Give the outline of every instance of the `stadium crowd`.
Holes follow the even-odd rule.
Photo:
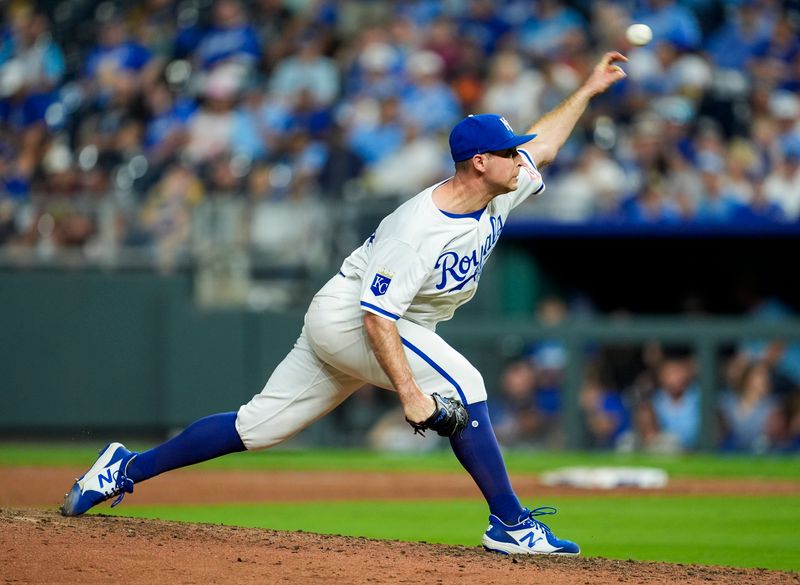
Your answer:
[[[676,453],[693,451],[701,446],[701,392],[713,390],[699,386],[697,360],[689,348],[652,342],[645,344],[616,344],[587,348],[587,372],[580,390],[579,405],[587,447],[632,452]],[[716,377],[715,444],[722,451],[757,453],[800,451],[800,342],[754,339],[722,348],[719,357],[720,370]],[[505,366],[494,392],[490,394],[498,439],[507,446],[531,446],[558,448],[564,445],[563,395],[568,352],[559,340],[548,340],[532,344]],[[750,316],[761,323],[789,317],[791,310],[777,298],[762,298],[751,308]],[[559,325],[570,313],[567,303],[557,297],[543,299],[538,312],[539,323],[546,326]]]
[[[603,50],[616,49],[629,55],[628,78],[595,102],[547,175],[548,195],[531,202],[519,213],[546,220],[619,224],[730,224],[795,223],[800,215],[800,42],[797,5],[777,0],[632,0],[627,2],[571,0],[422,0],[373,2],[360,0],[146,0],[134,3],[80,0],[16,0],[6,3],[0,43],[0,246],[89,251],[112,245],[144,250],[156,257],[178,253],[189,244],[193,211],[204,202],[236,201],[251,205],[408,196],[452,171],[447,148],[447,131],[463,114],[482,111],[502,112],[518,131],[573,91]],[[647,47],[632,47],[623,39],[626,26],[635,21],[651,25],[655,40]],[[259,229],[279,230],[279,224],[243,226],[242,238],[259,238]]]
[[[231,209],[227,241],[244,243],[285,258],[308,248],[308,234],[325,233],[325,204],[344,201],[401,200],[453,172],[446,139],[453,124],[468,112],[499,112],[519,131],[574,91],[605,49],[628,54],[628,78],[596,100],[546,174],[547,194],[523,205],[516,215],[545,221],[614,226],[638,225],[769,226],[800,223],[800,8],[787,0],[442,0],[145,0],[133,3],[85,0],[11,0],[5,4],[0,34],[0,253],[72,251],[90,258],[116,248],[137,250],[166,270],[191,251],[193,226],[210,227],[219,216],[201,212],[209,207]],[[686,450],[698,444],[699,403],[693,356],[658,346],[599,350],[579,399],[591,445],[624,449]],[[729,350],[720,379],[720,446],[752,452],[800,447],[800,347],[755,341]],[[538,344],[508,365],[496,390],[498,434],[507,445],[558,441],[565,353],[558,342]],[[623,32],[632,21],[651,25],[655,40],[645,47],[630,47]],[[558,319],[563,312],[557,302],[543,309],[544,320]]]

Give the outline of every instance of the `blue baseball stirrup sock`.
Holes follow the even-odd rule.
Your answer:
[[[470,474],[482,492],[490,508],[490,512],[509,525],[517,523],[523,509],[510,484],[506,468],[489,417],[487,402],[483,402],[467,405],[466,408],[470,416],[470,422],[465,430],[450,438],[451,447],[458,460]]]
[[[227,454],[246,450],[235,427],[236,412],[230,412],[213,415],[197,420],[175,437],[156,447],[135,456],[130,462],[125,473],[135,483],[152,477],[169,470],[201,462]]]

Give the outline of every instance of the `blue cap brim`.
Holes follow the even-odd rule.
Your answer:
[[[516,135],[496,147],[491,149],[495,151],[503,150],[520,146],[530,141],[535,138],[538,134],[529,134],[527,135]]]

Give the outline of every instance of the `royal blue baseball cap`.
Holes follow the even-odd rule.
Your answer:
[[[535,138],[537,134],[516,135],[504,117],[494,114],[478,114],[468,116],[459,122],[452,130],[449,139],[451,155],[455,162],[466,160],[477,154],[508,149],[519,146]]]

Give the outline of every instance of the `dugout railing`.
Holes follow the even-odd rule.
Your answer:
[[[586,436],[579,405],[579,396],[586,372],[586,349],[589,344],[642,344],[648,342],[683,345],[691,349],[697,362],[697,381],[701,391],[701,419],[698,449],[704,451],[717,449],[717,424],[716,417],[721,349],[726,345],[752,340],[782,340],[788,342],[800,340],[800,320],[788,319],[777,322],[764,322],[746,318],[724,317],[684,318],[663,318],[627,317],[623,319],[605,318],[580,319],[553,327],[544,327],[537,323],[526,320],[495,320],[443,323],[438,330],[467,355],[474,356],[483,348],[521,347],[525,343],[542,340],[561,340],[568,354],[563,389],[563,424],[567,448],[577,449],[586,447]],[[494,376],[499,376],[500,362],[496,359],[486,361],[494,363],[481,369],[488,380],[492,375],[487,369],[495,369]]]

